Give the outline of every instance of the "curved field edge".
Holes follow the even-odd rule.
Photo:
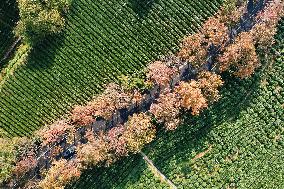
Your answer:
[[[273,49],[279,56],[274,63],[268,62],[263,70],[259,70],[252,79],[244,80],[233,79],[224,74],[223,76],[227,82],[222,92],[223,96],[220,101],[206,111],[199,117],[193,118],[189,116],[185,124],[174,132],[160,133],[157,140],[143,150],[161,172],[167,176],[178,188],[273,188],[277,189],[283,188],[284,160],[284,92],[284,69],[283,48],[284,20],[282,20],[276,37],[277,43]],[[68,188],[151,188],[154,183],[156,188],[164,188],[165,186],[160,184],[156,185],[156,177],[149,177],[148,168],[141,166],[144,160],[138,155],[119,162],[107,169],[97,168],[86,172],[81,179]]]
[[[148,1],[150,3],[131,0],[109,1],[101,0],[93,2],[89,0],[85,1],[73,1],[70,12],[66,17],[66,27],[61,35],[50,37],[34,48],[30,55],[26,65],[15,71],[14,75],[3,84],[0,96],[1,107],[0,112],[0,127],[6,131],[9,136],[19,136],[28,135],[41,126],[52,122],[68,112],[74,104],[83,104],[102,90],[104,84],[112,81],[116,81],[118,76],[122,74],[130,74],[142,68],[148,63],[162,55],[176,50],[181,39],[185,35],[195,31],[199,28],[201,22],[218,10],[221,1],[217,0],[191,1],[180,0],[176,1]]]

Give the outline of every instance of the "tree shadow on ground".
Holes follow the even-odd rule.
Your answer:
[[[150,11],[152,6],[160,0],[129,0],[129,4],[130,3],[133,10],[138,16],[139,18],[143,18],[147,16]]]
[[[64,46],[64,29],[61,33],[54,35],[50,35],[46,36],[43,40],[39,41],[33,48],[28,57],[26,68],[29,69],[34,70],[32,69],[39,70],[43,70],[43,71],[51,67],[55,61],[56,56],[60,50],[60,48]],[[42,60],[46,60],[47,61],[42,61]]]
[[[118,187],[120,183],[124,183],[130,180],[124,180],[128,178],[130,172],[131,174],[131,182],[135,182],[138,181],[141,176],[143,171],[148,168],[147,167],[147,166],[142,158],[142,156],[138,155],[133,155],[126,158],[115,163],[110,167],[98,167],[91,169],[85,171],[81,176],[79,181],[67,187],[68,188],[80,189],[93,188],[103,188],[105,189]]]

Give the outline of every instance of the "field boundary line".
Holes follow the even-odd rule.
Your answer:
[[[152,161],[152,160],[149,159],[147,155],[142,152],[139,153],[143,156],[143,158],[146,162],[149,167],[154,174],[154,175],[158,175],[158,176],[161,180],[166,182],[172,189],[177,189],[177,188],[172,181],[167,178],[154,164]]]

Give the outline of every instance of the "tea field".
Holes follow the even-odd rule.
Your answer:
[[[282,20],[277,37],[277,43],[273,49],[278,55],[275,62],[271,61],[263,62],[263,66],[251,79],[243,80],[234,79],[226,75],[222,75],[226,82],[225,86],[222,90],[222,99],[206,111],[199,117],[185,116],[185,124],[173,132],[160,132],[156,140],[142,151],[153,161],[157,168],[179,188],[223,188],[232,189],[236,188],[271,189],[279,189],[284,188],[284,98],[284,49],[283,45],[284,39],[284,20]],[[123,160],[108,168],[97,168],[86,172],[81,179],[69,188],[102,188],[106,189],[111,188],[168,188],[167,184],[159,180],[149,169],[140,155],[135,155]]]
[[[74,104],[83,104],[103,89],[103,84],[117,80],[117,76],[124,74],[130,74],[142,68],[148,63],[156,59],[160,56],[176,50],[183,36],[198,30],[200,24],[208,17],[216,12],[221,4],[221,0],[195,0],[191,1],[181,0],[100,0],[94,1],[88,0],[74,0],[70,10],[66,17],[66,27],[60,35],[50,36],[34,48],[25,65],[15,71],[0,87],[0,127],[6,131],[8,136],[21,136],[30,134],[44,124],[48,124],[68,112]]]

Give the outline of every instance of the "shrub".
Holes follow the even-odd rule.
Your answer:
[[[189,81],[191,82],[184,82],[182,81],[179,86],[176,87],[175,90],[179,95],[181,99],[180,103],[182,107],[188,110],[191,110],[192,115],[198,115],[202,109],[206,108],[208,106],[206,98],[203,95],[201,89],[200,90],[198,83],[194,80]]]
[[[226,26],[231,27],[238,23],[242,15],[245,13],[246,9],[246,1],[232,0],[225,0],[223,3],[223,5],[218,12],[218,14],[217,15],[221,22],[226,24]]]
[[[11,176],[12,172],[14,168],[14,164],[16,160],[16,153],[14,148],[14,144],[12,140],[0,138],[0,168],[1,166],[0,173],[0,183],[2,183],[8,180]]]
[[[67,184],[72,182],[80,177],[81,173],[80,169],[81,169],[80,163],[76,160],[77,159],[68,161],[64,159],[62,159],[58,161],[54,161],[52,166],[48,171],[45,176],[43,180],[39,182],[39,187],[45,189],[53,189],[55,188],[60,189],[64,189],[64,188]]]
[[[148,90],[153,86],[153,83],[151,81],[147,80],[146,75],[142,74],[135,74],[131,76],[129,76],[123,75],[119,77],[119,84],[122,88],[124,90],[128,92],[138,91],[142,93],[143,93]]]
[[[20,20],[16,29],[16,33],[20,36],[24,37],[25,40],[30,43],[36,42],[38,40],[49,34],[59,33],[64,27],[64,18],[62,17],[62,13],[67,10],[71,3],[71,1],[69,0],[17,0],[19,9]]]
[[[126,141],[126,145],[129,152],[136,153],[140,152],[144,145],[149,143],[153,140],[155,136],[156,130],[154,126],[151,122],[151,117],[145,114],[145,113],[141,113],[139,114],[135,114],[126,122],[125,127],[125,131],[123,132],[122,139]]]
[[[30,144],[30,140],[29,140],[25,137],[20,138],[16,137],[11,139],[7,138],[0,138],[0,168],[1,166],[0,173],[0,184],[6,182],[11,178],[12,174],[16,172],[19,176],[21,172],[17,173],[17,167],[20,164],[17,161],[21,160],[23,155],[24,156],[27,152],[29,150],[27,149],[32,147],[28,144]],[[28,165],[23,165],[27,168]],[[16,162],[17,164],[17,166],[16,167]]]

